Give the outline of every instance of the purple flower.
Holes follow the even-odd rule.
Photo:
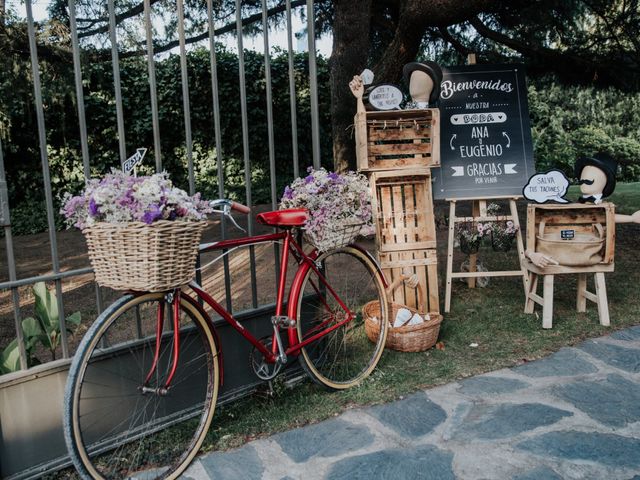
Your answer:
[[[290,200],[291,199],[293,198],[293,190],[288,186],[286,186],[284,192],[283,197]]]
[[[155,204],[151,204],[147,210],[142,217],[142,221],[147,224],[151,224],[154,221],[162,217],[162,212],[159,206]]]
[[[314,182],[315,179],[314,179],[313,175],[307,175],[309,176],[305,177],[305,184],[309,184]]]
[[[89,202],[89,212],[91,216],[95,217],[99,215],[100,213],[98,204],[97,204],[93,198],[91,198]]]

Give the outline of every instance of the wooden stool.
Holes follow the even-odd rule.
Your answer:
[[[524,313],[534,313],[535,302],[543,307],[543,328],[552,328],[553,314],[554,276],[562,274],[578,274],[577,303],[577,312],[586,312],[587,299],[597,304],[600,325],[609,326],[610,322],[604,273],[614,271],[614,263],[606,265],[601,264],[585,267],[552,266],[545,268],[539,268],[526,259],[524,266],[529,276],[529,288],[526,296]],[[587,290],[587,273],[594,273],[596,294]],[[539,276],[543,276],[543,293],[542,297],[537,294]]]

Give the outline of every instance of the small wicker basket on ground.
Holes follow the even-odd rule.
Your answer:
[[[406,308],[413,314],[417,313],[423,316],[425,315],[424,302],[425,297],[423,287],[417,283],[419,303],[419,310],[391,302],[389,304],[389,320],[391,324],[388,329],[386,347],[395,350],[405,352],[417,352],[426,350],[434,346],[438,338],[442,316],[437,313],[429,313],[429,319],[417,325],[406,325],[398,327],[392,326],[397,313],[400,308]],[[369,339],[375,342],[380,332],[379,322],[381,317],[380,303],[376,300],[366,304],[363,308],[363,314],[365,318],[365,330]],[[409,278],[403,275],[392,283],[387,291],[391,292],[400,286]]]
[[[188,283],[195,276],[195,265],[202,232],[207,225],[207,221],[172,221],[162,220],[149,224],[134,222],[120,224],[98,223],[83,230],[88,245],[89,255],[95,274],[96,281],[99,285],[119,290],[149,291],[153,292],[171,289]]]

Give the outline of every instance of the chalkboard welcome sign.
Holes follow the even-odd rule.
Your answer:
[[[523,65],[470,65],[444,69],[440,101],[441,125],[441,169],[433,169],[434,181],[434,198],[439,199],[478,199],[500,196],[521,196],[523,187],[534,172],[532,145]]]

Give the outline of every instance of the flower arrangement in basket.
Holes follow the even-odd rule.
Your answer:
[[[166,173],[136,177],[114,170],[101,179],[91,179],[79,196],[65,195],[61,212],[65,217],[67,224],[81,229],[86,238],[91,261],[98,284],[116,289],[161,291],[188,283],[195,273],[195,263],[201,235],[206,225],[206,215],[211,212],[210,204],[201,200],[199,194],[192,196],[173,186]]]
[[[486,224],[470,221],[456,224],[455,230],[457,240],[459,244],[461,251],[467,255],[477,253],[482,241],[489,233],[491,228],[491,224]]]
[[[307,177],[296,179],[291,185],[286,187],[280,205],[280,209],[305,208],[309,211],[309,217],[304,228],[306,239],[320,251],[324,251],[349,244],[359,235],[369,235],[373,233],[372,216],[369,185],[365,176],[351,171],[343,174],[327,171],[323,168],[316,170],[309,168]]]
[[[501,252],[506,252],[510,250],[517,235],[517,230],[513,221],[509,220],[499,220],[490,223],[491,244],[494,251]],[[487,214],[490,215],[498,216],[500,208],[496,203],[492,203],[487,206]]]
[[[501,252],[506,252],[510,250],[517,235],[517,229],[513,221],[504,219],[501,220],[499,216],[500,207],[497,203],[492,203],[487,206],[487,215],[496,217],[497,220],[484,223],[478,222],[463,222],[456,225],[456,237],[460,247],[461,251],[467,255],[477,253],[481,244],[484,239],[489,238],[494,251]]]

